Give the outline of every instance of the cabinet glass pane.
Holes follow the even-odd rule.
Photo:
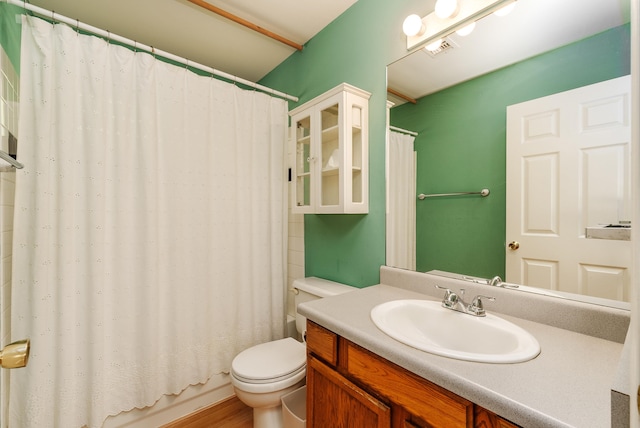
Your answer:
[[[295,195],[295,202],[297,206],[309,206],[311,202],[310,199],[310,182],[311,178],[310,163],[311,158],[310,145],[310,116],[299,120],[296,124],[296,160]]]
[[[339,142],[339,129],[338,125],[339,111],[339,105],[337,104],[323,110],[322,109],[320,118],[321,122],[321,141],[320,139],[321,169],[320,194],[321,205],[338,205],[340,198],[340,165],[342,161],[341,156]]]
[[[363,190],[364,182],[362,174],[363,158],[363,146],[361,125],[362,121],[362,108],[354,106],[352,110],[352,129],[351,127],[352,138],[352,202],[357,203],[363,203]]]

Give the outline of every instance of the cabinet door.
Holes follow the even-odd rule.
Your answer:
[[[368,212],[368,141],[368,105],[365,99],[349,94],[347,98],[348,101],[344,113],[347,117],[346,145],[347,149],[345,155],[345,171],[347,183],[345,196],[346,202],[350,207],[353,212]]]
[[[391,412],[387,406],[315,358],[310,355],[307,366],[307,427],[312,428],[356,428],[360,427],[367,428],[391,428]]]
[[[344,187],[342,142],[343,138],[340,134],[339,122],[342,122],[342,103],[337,100],[330,100],[327,107],[321,105],[319,119],[320,123],[319,146],[320,176],[318,193],[319,199],[319,212],[339,210],[339,207],[343,198],[342,191]]]
[[[473,424],[473,403],[446,390],[342,338],[339,348],[344,353],[341,357],[345,363],[345,368],[349,376],[366,384],[374,392],[401,406],[411,414],[417,416],[430,426],[452,428],[471,428]]]
[[[481,407],[482,406],[474,405],[474,428],[519,428],[518,426]]]
[[[312,177],[311,164],[314,156],[311,147],[311,116],[307,114],[294,117],[292,123],[291,137],[294,147],[295,158],[294,162],[292,182],[293,186],[293,201],[292,205],[296,212],[311,212],[312,206],[312,191],[311,187],[312,183]]]

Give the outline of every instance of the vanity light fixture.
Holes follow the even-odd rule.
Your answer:
[[[456,33],[458,35],[464,37],[472,33],[475,28],[476,24],[476,22],[475,21],[470,24],[457,30]]]
[[[432,52],[436,51],[441,48],[443,40],[444,39],[437,39],[437,40],[429,44],[425,47],[426,50]]]
[[[441,19],[446,19],[454,17],[458,11],[458,0],[437,0],[434,11],[437,17]]]
[[[477,21],[499,10],[503,13],[505,6],[513,6],[516,0],[437,0],[434,12],[429,14],[418,21],[417,15],[411,15],[403,22],[403,29],[407,39],[407,49],[411,50],[418,47],[434,45],[437,40],[442,39],[459,30],[471,32],[464,28],[473,24]]]
[[[405,35],[410,36],[419,36],[424,34],[425,28],[424,24],[420,16],[416,14],[412,14],[405,19],[403,23],[403,31]]]

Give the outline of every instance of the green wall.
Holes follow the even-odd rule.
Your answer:
[[[301,104],[343,82],[348,83],[372,93],[369,103],[370,141],[369,215],[305,215],[305,267],[307,276],[317,276],[361,287],[379,283],[379,267],[385,264],[385,168],[384,164],[386,117],[386,65],[406,53],[405,39],[402,35],[402,22],[407,15],[415,11],[424,12],[411,6],[422,2],[414,1],[360,0],[305,45],[304,50],[293,54],[259,83],[299,96]]]
[[[417,271],[437,269],[483,277],[504,276],[505,266],[506,106],[625,75],[630,73],[630,27],[625,25],[455,86],[422,98],[415,104],[405,104],[391,109],[391,125],[420,132],[414,143],[418,158],[417,193],[439,193],[477,190],[486,187],[492,192],[488,198],[458,197],[432,199],[417,202],[416,216],[417,258]]]
[[[23,9],[6,3],[0,3],[0,43],[7,54],[15,70],[19,73],[20,69],[20,51],[21,29],[21,25],[16,22],[16,16],[20,14]]]

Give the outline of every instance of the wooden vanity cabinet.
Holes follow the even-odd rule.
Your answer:
[[[368,393],[328,366],[312,356],[309,356],[307,367],[307,385],[313,385],[312,389],[307,388],[307,400],[313,405],[307,407],[307,419],[314,421],[307,426],[316,427],[358,427],[391,428],[391,409],[381,401]]]
[[[330,426],[336,428],[382,427],[405,428],[429,428],[434,427],[459,428],[516,428],[516,426],[487,410],[408,371],[312,322],[307,320],[307,427],[312,428],[324,428]]]

